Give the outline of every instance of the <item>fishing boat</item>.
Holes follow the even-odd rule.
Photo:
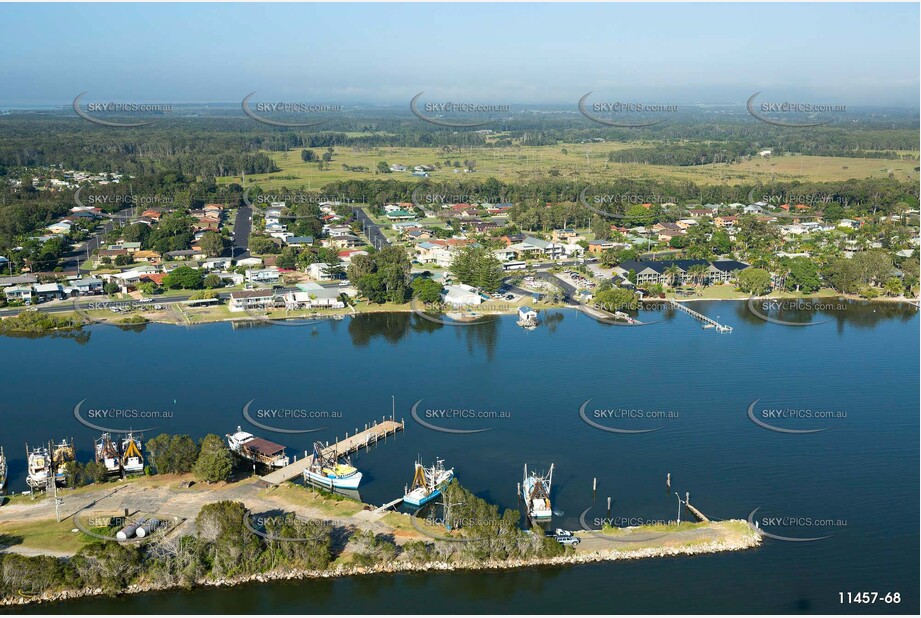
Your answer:
[[[305,482],[312,482],[323,487],[347,489],[357,489],[362,478],[362,473],[352,466],[350,460],[347,456],[343,457],[341,462],[336,452],[324,456],[324,445],[320,442],[315,442],[311,464],[304,471]]]
[[[68,469],[73,466],[76,460],[74,447],[72,439],[69,443],[65,438],[52,447],[52,464],[54,472],[55,483],[59,486],[66,486]]]
[[[94,447],[95,453],[95,461],[104,465],[106,470],[109,475],[119,474],[121,471],[121,463],[117,445],[112,441],[109,433],[103,433],[99,440],[95,441]]]
[[[4,490],[7,479],[7,461],[2,447],[0,447],[0,491]]]
[[[530,518],[536,520],[548,519],[552,517],[551,501],[550,497],[551,493],[552,477],[554,467],[552,463],[546,477],[533,472],[529,473],[525,463],[523,481],[521,487],[522,495]]]
[[[443,460],[436,459],[436,464],[426,469],[420,462],[416,462],[413,480],[408,492],[405,493],[403,500],[406,505],[419,507],[438,497],[454,476],[454,468],[446,470],[443,464]]]
[[[47,488],[49,478],[51,474],[51,459],[47,447],[40,446],[30,450],[27,444],[27,483],[32,490]]]
[[[142,442],[139,438],[135,438],[130,431],[121,442],[121,465],[126,474],[142,473],[144,469],[144,460],[142,452]]]
[[[228,445],[231,451],[248,460],[274,468],[281,468],[289,465],[289,459],[286,455],[284,446],[255,436],[250,433],[243,431],[239,425],[235,433],[226,435]]]

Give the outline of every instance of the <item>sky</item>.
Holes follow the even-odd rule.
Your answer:
[[[254,90],[258,100],[377,105],[405,104],[421,90],[434,100],[523,104],[572,104],[590,90],[596,99],[685,104],[741,104],[757,90],[772,98],[821,103],[919,108],[919,4],[299,4],[208,4],[0,4],[0,106],[68,104],[82,91],[92,101],[184,103],[237,102]]]

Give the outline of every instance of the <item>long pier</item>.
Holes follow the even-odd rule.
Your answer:
[[[667,302],[670,307],[683,311],[687,313],[696,319],[714,327],[717,332],[722,333],[731,333],[733,329],[731,326],[723,325],[719,323],[711,318],[691,309],[685,305],[676,301],[673,299],[668,299]]]
[[[326,456],[339,455],[337,456],[347,455],[368,447],[387,437],[403,430],[406,424],[402,421],[395,421],[391,416],[389,420],[385,418],[381,421],[370,424],[362,431],[350,436],[346,434],[345,438],[341,440],[337,438],[334,443],[325,447],[322,454]],[[275,486],[302,476],[305,470],[310,467],[313,461],[313,455],[307,455],[305,450],[305,457],[286,466],[261,477],[261,481],[269,485]]]

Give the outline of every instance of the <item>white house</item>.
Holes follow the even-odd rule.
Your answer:
[[[273,268],[257,269],[249,269],[245,271],[246,280],[255,283],[273,283],[278,281],[279,277],[279,272],[277,268],[271,267]]]
[[[463,284],[450,285],[445,287],[444,302],[447,304],[457,306],[464,306],[479,305],[483,300],[476,289],[471,286]]]
[[[313,263],[308,265],[307,271],[310,277],[315,280],[322,280],[331,279],[328,272],[332,265],[325,263]]]
[[[274,303],[274,293],[270,290],[245,290],[239,291],[231,292],[229,305],[228,307],[229,311],[236,312],[244,311],[248,309],[253,309],[271,307]]]

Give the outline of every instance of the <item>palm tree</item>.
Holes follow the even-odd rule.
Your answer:
[[[665,279],[670,282],[670,287],[675,287],[675,283],[680,275],[682,271],[677,266],[673,265],[668,267],[664,272]]]
[[[688,270],[688,274],[694,285],[701,285],[707,278],[709,270],[707,266],[703,264],[697,264],[692,266]]]

